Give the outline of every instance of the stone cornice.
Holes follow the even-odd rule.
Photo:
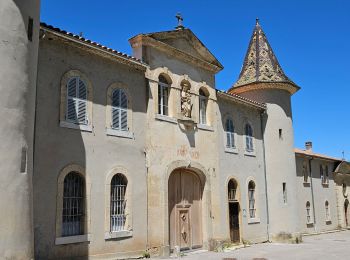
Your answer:
[[[146,35],[141,34],[134,37],[129,40],[130,43],[133,48],[141,46],[149,46],[164,52],[172,56],[180,59],[191,64],[212,72],[216,73],[222,70],[222,68],[203,60],[196,57],[188,53],[186,53],[178,49],[160,41],[154,39]]]
[[[301,87],[296,86],[296,85],[289,82],[258,82],[256,83],[252,83],[240,86],[236,86],[232,87],[228,90],[229,93],[238,94],[244,93],[249,91],[265,89],[278,89],[287,91],[292,95],[297,92],[300,88]]]

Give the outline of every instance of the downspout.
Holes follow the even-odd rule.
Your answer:
[[[267,190],[267,176],[266,165],[265,146],[264,135],[264,131],[263,124],[264,124],[263,120],[263,116],[266,115],[266,111],[264,109],[264,111],[260,113],[261,128],[263,152],[264,170],[265,191],[266,210],[267,222],[267,238],[270,243],[271,241],[270,242],[269,220],[269,208]]]
[[[311,162],[313,159],[313,157],[310,157],[309,162],[309,170],[310,176],[311,190],[312,202],[313,216],[314,230],[316,233],[316,222],[315,209],[314,196],[313,183],[312,170],[311,166]]]

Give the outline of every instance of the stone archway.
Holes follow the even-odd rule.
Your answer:
[[[202,202],[203,188],[204,186],[199,177],[196,173],[190,170],[181,168],[173,171],[170,176],[168,182],[168,197],[169,219],[169,234],[170,250],[172,251],[177,246],[182,250],[187,250],[202,247],[203,243],[202,230]]]

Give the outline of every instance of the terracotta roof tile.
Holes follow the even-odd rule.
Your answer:
[[[312,152],[309,151],[296,148],[295,147],[294,151],[296,154],[300,154],[302,155],[315,157],[323,159],[331,160],[336,161],[342,161],[342,159],[332,157],[325,155]]]

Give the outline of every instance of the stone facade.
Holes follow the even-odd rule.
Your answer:
[[[26,98],[29,111],[36,111],[35,119],[30,112],[15,125],[25,120],[34,128],[8,139],[3,134],[10,130],[2,125],[0,139],[9,142],[6,149],[12,152],[1,165],[3,170],[12,174],[4,177],[2,182],[11,189],[2,189],[1,203],[4,209],[0,226],[1,235],[8,238],[0,247],[0,258],[23,259],[60,259],[85,258],[98,259],[138,257],[147,252],[154,255],[167,255],[178,250],[202,248],[212,250],[217,249],[223,243],[256,243],[273,240],[298,242],[302,233],[311,233],[348,227],[347,195],[350,183],[349,163],[305,150],[294,150],[291,97],[299,88],[283,72],[259,24],[255,27],[240,78],[228,92],[217,91],[214,76],[224,67],[191,31],[181,26],[175,30],[139,35],[129,39],[135,58],[45,24],[34,25],[37,47],[29,46],[25,51],[34,55],[28,60],[33,64],[30,76],[38,75],[24,84],[13,82],[11,86],[16,90],[36,85],[36,97]],[[26,140],[28,148],[27,176],[14,166],[20,165],[22,140]],[[20,183],[25,189],[15,204],[8,205]],[[19,63],[8,69],[19,74],[25,70]],[[24,240],[25,250],[18,251],[18,241]],[[32,0],[33,7],[23,9],[37,11],[38,3]],[[257,61],[262,54],[264,61],[259,68]],[[7,48],[1,44],[0,52],[6,54]],[[21,219],[7,217],[21,214]],[[34,129],[33,140],[28,137]],[[22,30],[16,37],[24,37]],[[11,130],[18,130],[14,125]]]

